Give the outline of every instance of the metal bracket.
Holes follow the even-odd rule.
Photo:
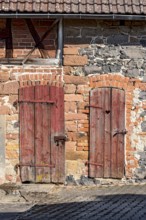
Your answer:
[[[89,164],[93,165],[98,166],[104,166],[102,164],[98,164],[93,162],[87,161],[86,160],[85,165],[91,165]]]
[[[44,103],[51,104],[55,104],[55,101],[51,100],[20,100],[19,103],[25,102],[32,103]]]
[[[128,132],[127,131],[126,129],[121,130],[115,129],[113,132],[113,137],[117,135],[117,134],[121,134],[124,135]]]
[[[21,164],[17,164],[16,167],[16,168],[24,166],[35,167],[43,167],[41,168],[46,167],[50,167],[54,168],[56,166],[53,164],[27,164],[19,163]]]

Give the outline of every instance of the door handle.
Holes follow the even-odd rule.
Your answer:
[[[59,136],[54,136],[54,140],[57,146],[59,146],[60,141],[62,145],[63,145],[66,140],[67,139],[65,135],[57,135]]]

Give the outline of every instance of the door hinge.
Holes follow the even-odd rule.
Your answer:
[[[104,166],[101,164],[95,163],[93,162],[87,161],[86,160],[85,165],[91,165],[89,164],[93,165],[98,166]]]
[[[113,137],[118,134],[120,134],[125,135],[127,132],[127,130],[125,129],[122,130],[116,129],[113,131]]]
[[[16,168],[24,166],[35,167],[43,167],[41,168],[46,167],[50,167],[54,168],[56,166],[53,164],[27,164],[19,163],[21,164],[17,164],[16,167]]]

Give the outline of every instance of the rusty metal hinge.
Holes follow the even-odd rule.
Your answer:
[[[93,162],[87,161],[86,160],[85,165],[91,165],[89,164],[93,165],[98,166],[104,166],[102,164],[98,164]]]
[[[116,129],[113,131],[113,137],[118,134],[120,134],[125,135],[127,132],[127,130],[125,129],[122,130]]]
[[[19,103],[23,102],[34,103],[44,103],[51,104],[55,104],[56,102],[52,100],[22,100],[18,101]]]
[[[21,163],[16,165],[17,169],[19,167],[25,166],[34,167],[43,167],[41,168],[46,167],[50,167],[54,168],[56,166],[53,164],[25,164]]]

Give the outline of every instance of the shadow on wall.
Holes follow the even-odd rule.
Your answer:
[[[30,220],[34,219],[39,220],[67,220],[77,220],[81,219],[86,220],[86,219],[95,220],[101,219],[106,220],[110,220],[108,219],[115,220],[132,220],[145,219],[146,213],[146,195],[139,194],[135,195],[131,194],[115,194],[117,195],[93,196],[87,195],[88,199],[83,198],[81,195],[75,198],[75,200],[80,202],[72,202],[70,195],[66,196],[65,201],[59,197],[60,203],[53,204],[35,205],[29,210],[23,213],[0,213],[0,219],[5,220],[5,219],[10,220],[10,219],[21,220]],[[12,218],[13,215],[16,218]]]

